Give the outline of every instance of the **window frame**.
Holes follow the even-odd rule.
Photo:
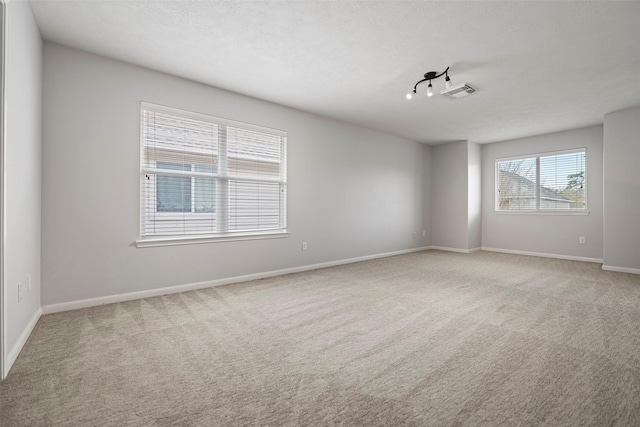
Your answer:
[[[140,202],[138,216],[139,229],[138,238],[135,242],[136,247],[149,247],[207,243],[262,239],[283,238],[288,236],[287,221],[287,211],[288,207],[287,198],[287,132],[275,129],[222,118],[200,113],[165,106],[142,101],[140,105],[140,119],[139,166],[140,170],[139,185],[139,196]],[[212,173],[195,171],[196,164],[191,163],[191,173],[192,210],[195,202],[193,198],[195,175],[201,174],[203,178],[213,178],[215,188],[214,212],[166,212],[158,211],[154,201],[155,215],[169,219],[176,217],[188,216],[194,218],[214,214],[217,218],[220,213],[220,194],[225,191],[218,187],[220,182],[226,182],[279,183],[282,194],[279,198],[279,228],[264,230],[225,231],[214,233],[151,235],[145,233],[144,227],[146,206],[148,202],[145,197],[145,177],[150,172],[162,170],[157,167],[145,167],[145,148],[143,119],[145,110],[175,115],[183,118],[199,120],[213,123],[217,125],[268,134],[282,138],[279,158],[280,172],[279,179],[261,178],[250,178],[239,176],[233,176],[226,173],[226,160],[228,153],[226,133],[224,142],[220,143],[218,158],[225,157],[225,168],[220,166]],[[154,176],[153,192],[157,192],[157,176]],[[171,176],[171,169],[162,169],[163,174],[168,171]],[[174,176],[184,176],[178,172]],[[229,217],[227,212],[224,216]]]
[[[591,212],[588,209],[588,186],[587,147],[580,147],[570,149],[561,150],[497,158],[494,161],[494,214],[519,215],[587,215]],[[540,190],[541,186],[540,179],[540,159],[546,157],[550,157],[577,153],[584,153],[585,158],[584,171],[584,184],[585,188],[584,201],[585,206],[582,208],[560,209],[550,209],[540,208]],[[514,160],[523,160],[526,159],[535,159],[536,171],[535,192],[535,209],[523,209],[515,210],[499,209],[500,200],[499,193],[499,164],[503,162]]]

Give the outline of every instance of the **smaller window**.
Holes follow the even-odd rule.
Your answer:
[[[496,211],[515,212],[586,212],[586,149],[577,149],[567,151],[496,160]]]

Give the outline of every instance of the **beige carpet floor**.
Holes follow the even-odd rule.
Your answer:
[[[6,380],[0,383],[0,423],[3,427],[53,425],[91,426],[114,425],[287,426],[292,425],[435,426],[459,425],[480,426],[582,426],[640,426],[640,276],[602,271],[599,264],[480,252],[470,255],[428,251],[250,282],[43,316]]]

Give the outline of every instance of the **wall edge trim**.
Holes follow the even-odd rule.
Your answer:
[[[42,308],[39,308],[34,314],[20,336],[18,340],[12,349],[8,353],[7,357],[6,370],[7,376],[14,363],[17,359],[24,346],[28,340],[36,326],[39,320],[42,315]]]
[[[640,269],[638,268],[619,267],[619,266],[606,265],[602,264],[602,270],[608,271],[619,272],[635,274],[640,274]]]
[[[438,246],[431,246],[431,249],[452,252],[463,253],[467,254],[482,250],[482,248],[463,249],[457,248]]]
[[[521,255],[548,258],[562,259],[567,260],[587,262],[598,263],[602,263],[604,259],[595,258],[574,256],[557,254],[543,253],[507,249],[486,247],[482,247],[483,251],[503,253]]]
[[[6,70],[7,27],[8,25],[7,12],[7,0],[0,0],[0,17],[2,24],[0,38],[0,381],[5,379],[12,364],[8,363],[7,336],[5,281],[5,242],[6,230],[5,223],[6,215],[5,211],[6,201],[6,179],[5,175],[6,149]]]
[[[158,296],[231,284],[301,272],[354,263],[388,257],[429,250],[430,246],[421,247],[376,254],[327,262],[264,272],[218,279],[213,280],[145,290],[94,298],[44,305],[42,307],[42,314],[49,314],[85,308]]]

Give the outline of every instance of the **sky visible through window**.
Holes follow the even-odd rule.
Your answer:
[[[540,182],[542,186],[559,191],[568,187],[570,175],[585,171],[585,152],[574,153],[550,156],[540,157]]]

